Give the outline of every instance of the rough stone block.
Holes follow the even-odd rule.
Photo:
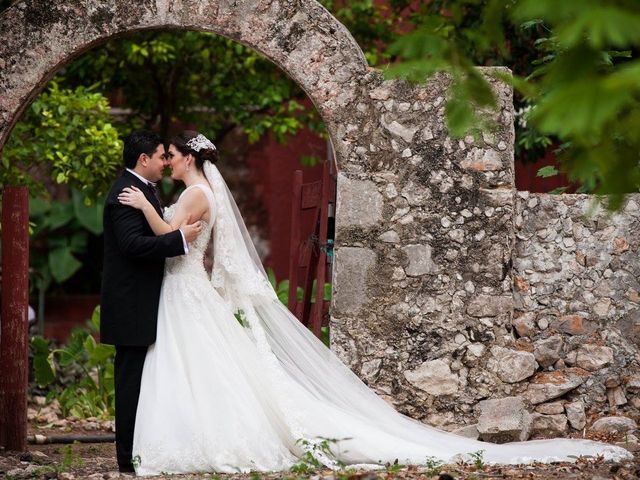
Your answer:
[[[404,376],[411,384],[428,393],[435,396],[453,394],[457,392],[459,387],[459,380],[457,375],[451,371],[450,366],[442,360],[437,360],[427,361],[414,370],[409,370],[404,372]]]
[[[478,406],[480,413],[477,427],[481,439],[497,443],[503,443],[513,441],[523,441],[528,439],[531,431],[532,419],[521,397],[506,397],[506,398],[491,400],[486,400],[479,402]]]
[[[561,358],[562,349],[564,342],[560,335],[555,335],[548,338],[534,342],[534,354],[537,362],[543,367],[547,367],[553,365],[557,360]]]
[[[431,257],[432,253],[431,245],[408,245],[402,248],[402,249],[408,257],[409,263],[405,270],[406,274],[409,276],[418,276],[431,273],[434,273],[438,271],[437,265],[433,261]]]
[[[517,317],[512,320],[512,324],[520,337],[529,337],[533,336],[536,332],[536,324],[534,318],[534,314],[530,313],[526,313]]]
[[[640,375],[632,375],[627,378],[625,382],[627,391],[630,393],[636,394],[640,393]]]
[[[479,433],[477,428],[477,424],[472,424],[455,429],[451,433],[476,440],[479,438]]]
[[[509,313],[513,308],[513,296],[502,296],[476,295],[471,301],[468,306],[467,311],[468,314],[474,317],[494,317],[503,314]]]
[[[614,361],[613,352],[611,348],[604,346],[589,344],[585,344],[580,347],[577,352],[576,363],[577,366],[589,371],[596,371],[610,364]]]
[[[580,368],[567,368],[567,369],[550,372],[537,373],[529,385],[525,397],[533,404],[538,404],[557,398],[581,385],[585,381],[589,374],[588,372]]]
[[[581,335],[587,333],[586,324],[586,320],[582,316],[578,315],[565,315],[557,319],[552,322],[551,326],[556,329],[564,333],[571,335]]]
[[[565,412],[564,402],[560,401],[555,402],[547,403],[537,405],[535,409],[536,412],[541,414],[548,415],[554,415],[561,414]]]
[[[382,219],[383,197],[373,182],[369,180],[361,180],[347,177],[347,176],[339,172],[337,183],[336,215],[340,220],[340,227],[347,227],[357,226],[362,227],[370,227],[379,224]]]
[[[532,434],[538,436],[547,438],[552,437],[557,437],[565,435],[567,431],[567,417],[563,414],[544,415],[536,413],[537,414],[533,414],[532,425]]]
[[[364,293],[366,290],[366,283],[369,270],[374,266],[376,259],[375,253],[370,249],[355,247],[338,247],[335,252],[336,263],[333,290],[340,290],[340,295],[335,296],[333,304],[333,310],[337,315],[357,313],[366,300]]]
[[[609,417],[604,417],[599,419],[591,425],[591,430],[599,432],[614,433],[622,433],[636,430],[637,426],[636,422],[630,418],[621,416],[611,416]]]
[[[497,364],[496,372],[500,379],[508,383],[517,383],[533,375],[537,368],[537,364],[534,355],[528,352],[522,351],[505,349],[500,347],[493,347],[492,352],[496,358]]]
[[[586,423],[586,416],[584,407],[584,403],[581,401],[576,401],[565,404],[565,409],[569,423],[574,429],[581,430],[585,427]]]

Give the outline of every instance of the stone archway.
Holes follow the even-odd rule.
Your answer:
[[[260,52],[291,76],[306,92],[325,121],[335,149],[338,166],[334,292],[332,307],[332,348],[366,382],[405,413],[436,424],[470,421],[473,407],[480,398],[509,395],[513,390],[488,365],[492,345],[510,346],[513,299],[510,261],[515,238],[513,172],[513,108],[510,89],[496,80],[491,80],[498,97],[497,130],[480,138],[452,139],[448,134],[443,117],[449,79],[438,75],[421,87],[383,79],[380,71],[368,68],[362,52],[347,30],[315,0],[142,0],[133,4],[128,0],[53,0],[45,6],[35,0],[22,0],[4,12],[0,19],[0,149],[22,112],[59,68],[95,45],[128,32],[146,29],[200,30],[220,34]],[[517,384],[519,390],[526,388],[526,381]]]
[[[351,35],[330,13],[314,0],[286,1],[144,0],[138,2],[114,1],[51,1],[45,6],[34,0],[25,0],[9,8],[0,19],[0,34],[3,40],[0,51],[0,149],[20,115],[59,68],[88,49],[111,38],[133,31],[148,29],[177,29],[206,31],[226,36],[263,54],[295,80],[305,91],[325,121],[334,141],[338,139],[337,130],[357,96],[358,79],[366,73],[367,63],[359,47]]]

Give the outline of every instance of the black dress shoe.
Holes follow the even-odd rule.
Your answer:
[[[122,473],[135,473],[135,470],[132,464],[130,463],[128,464],[123,464],[118,466],[119,472]]]

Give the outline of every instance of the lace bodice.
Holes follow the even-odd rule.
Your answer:
[[[205,253],[210,242],[212,228],[214,223],[216,211],[211,189],[203,185],[197,184],[191,186],[184,190],[176,202],[170,206],[165,208],[163,217],[166,222],[170,222],[175,214],[178,205],[185,192],[192,188],[201,188],[209,200],[209,222],[202,220],[203,228],[199,235],[193,242],[189,244],[189,251],[187,254],[167,259],[165,265],[165,275],[172,274],[197,275],[206,275],[206,271],[204,265],[204,259]]]

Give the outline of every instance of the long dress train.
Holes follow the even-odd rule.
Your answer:
[[[422,464],[431,457],[448,463],[483,449],[486,463],[513,463],[570,461],[572,456],[601,455],[610,460],[630,459],[630,454],[622,448],[587,440],[554,439],[496,445],[465,438],[424,425],[401,414],[376,395],[281,304],[267,280],[230,193],[215,166],[208,164],[205,171],[212,189],[198,184],[209,200],[211,220],[184,256],[167,259],[159,307],[157,341],[148,351],[144,367],[134,435],[134,464],[138,475],[169,473],[275,471],[291,468],[307,451],[326,466],[335,468],[343,464],[383,464],[398,459],[400,463]],[[214,270],[209,279],[202,262],[212,230],[214,239]],[[166,210],[165,219],[170,220],[175,211],[175,205]]]

